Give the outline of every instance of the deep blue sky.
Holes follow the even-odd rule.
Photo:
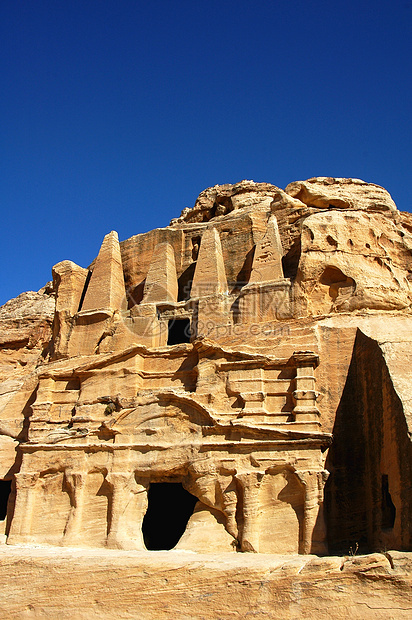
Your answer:
[[[0,119],[2,230],[0,304],[26,290],[38,290],[51,276],[51,265],[68,258],[86,267],[97,254],[104,234],[115,228],[121,240],[167,223],[185,207],[193,205],[198,193],[208,186],[247,179],[271,182],[283,188],[291,181],[317,176],[354,176],[387,187],[401,210],[411,210],[412,1],[294,0],[269,1],[161,0],[1,0],[0,5]]]

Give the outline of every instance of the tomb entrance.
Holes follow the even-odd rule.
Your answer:
[[[151,483],[148,492],[148,507],[145,516],[143,520],[142,529],[145,546],[149,550],[169,550],[175,547],[185,530],[188,522],[193,513],[197,498],[184,489],[181,483],[175,482],[160,482],[156,483]]]

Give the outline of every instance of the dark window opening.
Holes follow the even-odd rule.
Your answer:
[[[149,550],[169,550],[175,547],[185,530],[189,519],[193,513],[197,498],[184,489],[181,483],[152,483],[149,488],[148,495],[148,508],[143,520],[142,529],[145,546]]]
[[[382,516],[381,521],[382,529],[392,529],[394,526],[396,514],[396,509],[391,497],[389,490],[388,475],[384,474],[382,477]]]
[[[285,278],[291,278],[293,281],[296,277],[301,254],[301,241],[299,236],[293,243],[289,249],[285,256],[282,257],[282,265]]]
[[[168,338],[167,345],[173,345],[183,343],[190,343],[191,334],[190,319],[171,319],[168,323]]]
[[[202,237],[198,236],[197,237],[193,237],[191,240],[192,246],[192,259],[193,261],[197,261],[199,250],[200,248],[201,238]]]
[[[11,490],[11,481],[7,481],[1,480],[0,483],[0,520],[4,520],[7,515],[7,506],[9,497]]]

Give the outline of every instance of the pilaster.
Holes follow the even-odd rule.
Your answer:
[[[108,474],[106,478],[112,489],[112,497],[110,521],[110,527],[106,544],[109,548],[145,550],[142,532],[142,522],[148,506],[147,492],[149,484],[148,480],[142,479],[137,483],[133,472],[117,472]]]
[[[87,474],[84,472],[75,472],[65,471],[65,482],[66,482],[71,500],[71,507],[63,538],[63,542],[66,546],[72,544],[78,541],[80,537],[83,520],[84,504],[84,493]]]
[[[241,549],[242,551],[259,553],[259,525],[258,521],[259,509],[259,489],[265,472],[248,472],[235,475],[242,489],[243,509],[243,526],[241,534]]]
[[[303,528],[299,551],[301,554],[322,553],[326,553],[326,529],[323,520],[323,490],[328,474],[326,471],[295,471],[304,489],[304,509]],[[316,538],[314,535],[316,527]]]
[[[30,542],[30,538],[35,498],[35,487],[39,477],[39,473],[24,473],[20,472],[15,474],[16,494],[16,501],[9,536],[7,542],[12,544]]]

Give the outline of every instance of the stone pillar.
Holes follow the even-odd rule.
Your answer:
[[[193,318],[193,332],[200,336],[206,336],[218,341],[225,336],[230,319],[230,310],[231,302],[227,294],[228,287],[220,239],[218,232],[215,228],[207,228],[203,234],[201,242],[191,289],[191,298],[197,300]]]
[[[286,319],[292,317],[291,290],[291,281],[283,277],[282,256],[283,252],[276,219],[273,214],[269,220],[265,236],[256,245],[249,282],[241,289],[238,300],[238,318],[237,322],[246,324],[255,322],[259,323]]]
[[[304,489],[304,508],[303,529],[300,544],[299,554],[326,553],[326,531],[323,519],[323,488],[327,478],[327,472],[323,471],[295,471]],[[316,527],[316,541],[314,534]]]
[[[277,224],[276,216],[271,215],[268,222],[266,233],[261,241],[257,243],[254,255],[251,274],[249,280],[249,284],[271,282],[284,279],[282,264],[282,259],[283,251]]]
[[[169,243],[166,242],[157,244],[154,250],[144,288],[144,295],[142,303],[157,303],[155,302],[172,303],[177,302],[178,296],[178,285],[175,261],[174,249]]]
[[[85,472],[73,472],[65,471],[65,480],[68,488],[71,501],[71,507],[63,538],[63,545],[69,545],[77,542],[81,535],[81,531],[83,520],[84,496],[85,485],[87,476]]]
[[[228,288],[220,238],[218,232],[215,228],[207,228],[203,234],[198,257],[191,290],[191,297],[205,297],[211,295],[217,295],[227,293]]]
[[[56,304],[54,321],[53,325],[54,357],[66,356],[67,352],[68,341],[72,328],[72,318],[79,310],[82,296],[87,280],[89,274],[88,270],[82,268],[71,261],[65,260],[54,266],[52,271],[54,287],[56,291]]]
[[[88,275],[88,270],[83,268],[68,260],[65,260],[55,265],[52,270],[54,287],[57,292],[56,297],[56,313],[62,313],[66,312],[68,316],[73,316],[78,312],[84,288]]]
[[[109,473],[106,479],[113,491],[111,507],[110,526],[106,544],[110,548],[127,549],[128,550],[132,549],[145,550],[142,532],[142,522],[148,506],[147,492],[149,484],[149,480],[141,479],[138,484],[135,479],[134,472]]]
[[[16,500],[12,522],[8,539],[8,543],[30,542],[30,537],[35,497],[35,487],[39,477],[39,473],[15,473],[16,491]]]
[[[113,231],[104,237],[100,250],[95,262],[80,310],[74,317],[74,326],[70,334],[67,351],[69,357],[80,355],[90,355],[95,353],[100,346],[107,351],[117,349],[112,338],[120,326],[121,322],[121,312],[127,310],[127,304],[120,246],[117,233]]]
[[[104,315],[111,316],[115,310],[127,309],[126,297],[120,246],[117,233],[113,231],[105,236],[97,258],[94,267],[81,309],[81,315],[100,313]]]
[[[304,428],[308,430],[318,430],[320,423],[320,414],[316,404],[318,394],[315,389],[316,379],[313,372],[320,362],[318,356],[311,352],[300,351],[293,354],[293,358],[296,364],[295,392],[292,393],[296,403],[293,412],[296,423],[301,423]]]
[[[238,499],[236,489],[236,480],[234,474],[222,475],[218,478],[222,502],[223,511],[226,517],[226,529],[237,541],[239,536],[237,520],[236,519],[237,505]]]
[[[236,475],[236,478],[239,482],[242,489],[243,499],[243,526],[241,536],[241,551],[259,553],[259,525],[258,521],[259,507],[259,493],[260,485],[264,475],[264,472],[248,472]]]

